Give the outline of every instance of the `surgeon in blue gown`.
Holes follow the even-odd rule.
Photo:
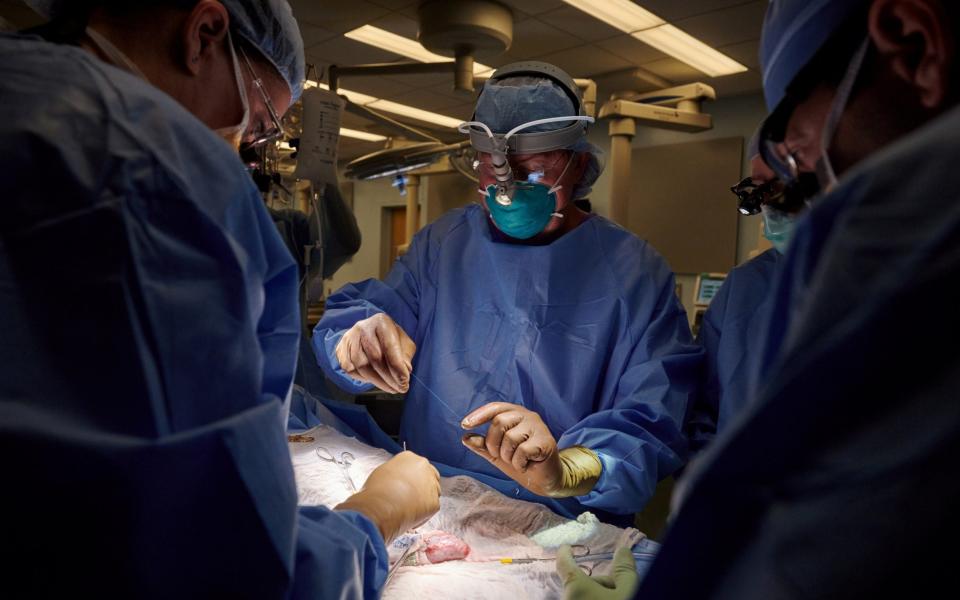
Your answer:
[[[705,313],[698,337],[705,350],[704,382],[690,417],[689,432],[692,453],[699,452],[713,439],[727,429],[736,417],[748,405],[759,374],[757,370],[766,328],[774,298],[773,289],[784,264],[783,258],[797,220],[806,207],[806,200],[788,192],[758,154],[755,136],[750,145],[751,175],[732,189],[739,198],[740,214],[762,214],[765,237],[773,246],[730,272]]]
[[[386,576],[385,540],[428,517],[438,507],[439,475],[424,459],[405,452],[374,472],[363,489],[335,510],[298,506],[284,428],[298,345],[297,271],[237,153],[237,144],[270,137],[277,118],[299,94],[304,76],[302,42],[289,7],[285,1],[201,0],[130,4],[115,2],[37,2],[53,22],[32,32],[0,35],[0,188],[0,466],[6,482],[0,498],[0,596],[181,597],[375,597]]]
[[[481,149],[478,170],[482,202],[449,212],[417,234],[410,247],[383,281],[372,279],[345,286],[330,297],[312,338],[319,362],[341,388],[360,393],[375,386],[390,392],[407,392],[400,432],[408,447],[440,463],[469,472],[507,494],[547,504],[569,517],[588,509],[614,520],[642,509],[658,482],[684,464],[687,451],[682,426],[701,368],[702,352],[692,341],[685,314],[674,292],[674,277],[667,263],[650,245],[605,218],[580,211],[572,201],[585,195],[600,172],[599,151],[585,141],[585,119],[569,121],[580,113],[576,87],[558,68],[540,63],[521,63],[500,68],[483,87],[476,108],[474,132],[503,134],[522,126],[531,137],[517,145],[540,144],[540,152],[506,154],[513,176],[529,194],[502,210],[493,199],[494,157]],[[540,139],[558,131],[565,141],[551,145]],[[532,123],[550,117],[561,121]]]
[[[824,194],[797,225],[774,296],[762,380],[756,400],[735,424],[709,447],[692,470],[688,491],[657,558],[640,587],[637,598],[815,598],[936,597],[955,587],[956,541],[960,532],[958,458],[960,450],[960,357],[951,344],[960,325],[955,292],[960,263],[960,91],[957,87],[960,6],[947,0],[773,0],[768,10],[760,52],[770,116],[766,162],[794,181],[811,174]]]

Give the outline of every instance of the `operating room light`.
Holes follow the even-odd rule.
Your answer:
[[[346,137],[358,139],[366,141],[376,142],[383,141],[387,139],[385,136],[380,135],[363,131],[346,128],[340,128],[340,135]]]
[[[746,71],[747,67],[719,52],[673,25],[666,24],[661,26],[646,30],[633,33],[633,37],[695,68],[712,77],[717,77]]]
[[[655,27],[666,23],[663,19],[629,0],[564,0],[565,2],[586,13],[626,33],[630,33]]]
[[[452,58],[440,55],[429,51],[416,41],[370,25],[364,25],[356,29],[343,34],[347,38],[424,63],[437,62],[453,62]],[[493,67],[474,62],[474,75],[480,75],[492,71]]]
[[[426,122],[440,125],[445,127],[456,128],[463,120],[457,119],[406,105],[386,100],[338,87],[337,93],[345,96],[353,103],[373,109],[399,115]],[[319,87],[323,89],[330,89],[327,84],[309,80],[305,82],[304,87]]]
[[[629,0],[564,0],[564,2],[608,24],[712,77],[717,77],[747,71],[747,67],[739,63]]]

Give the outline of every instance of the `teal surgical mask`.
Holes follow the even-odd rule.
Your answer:
[[[763,205],[761,209],[764,221],[764,237],[770,241],[779,253],[785,254],[794,230],[796,216],[782,212],[767,205]]]
[[[539,182],[540,177],[531,175],[526,182],[519,181],[515,182],[512,202],[506,206],[496,200],[497,186],[492,184],[480,192],[484,197],[485,204],[497,228],[505,234],[516,239],[528,239],[543,231],[552,217],[564,217],[557,210],[557,191],[561,190],[561,185],[549,186]],[[572,161],[572,155],[557,180],[561,181]]]

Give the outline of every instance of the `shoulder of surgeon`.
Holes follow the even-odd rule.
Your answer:
[[[614,275],[627,286],[634,283],[664,285],[671,281],[673,273],[667,261],[650,243],[615,223],[599,215],[595,215],[580,226],[592,228],[595,233],[595,240]]]
[[[255,189],[235,151],[171,97],[132,74],[105,63],[80,48],[49,43],[31,35],[4,34],[0,36],[0,90],[5,101],[0,106],[0,145],[24,143],[21,147],[7,150],[36,151],[39,156],[62,157],[56,169],[69,169],[79,185],[95,189],[108,180],[114,185],[121,179],[145,192],[152,187],[176,188],[208,212],[223,212],[237,197],[255,195]],[[23,156],[23,164],[30,165],[31,156]],[[118,170],[126,173],[125,179],[116,176]]]
[[[480,205],[475,203],[447,211],[433,222],[420,229],[414,236],[414,243],[422,247],[427,246],[435,250],[446,240],[459,233],[464,234],[476,231],[482,231],[481,227],[486,227],[486,212]]]
[[[750,280],[765,280],[772,279],[779,265],[782,265],[784,261],[782,253],[773,248],[771,248],[744,263],[733,268],[728,275],[727,280],[749,279]]]

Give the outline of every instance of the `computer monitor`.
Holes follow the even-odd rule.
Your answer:
[[[719,290],[727,275],[723,273],[700,273],[697,278],[695,292],[695,305],[699,307],[704,307],[708,306]]]

